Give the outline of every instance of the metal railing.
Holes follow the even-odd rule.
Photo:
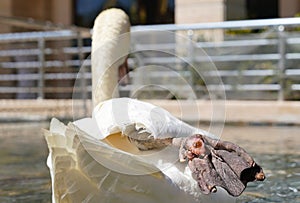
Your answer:
[[[132,53],[129,57],[131,84],[119,88],[123,95],[136,94],[139,87],[145,86],[139,95],[146,93],[149,97],[160,98],[162,94],[166,98],[178,97],[183,98],[189,98],[190,86],[199,98],[206,98],[208,90],[217,91],[219,87],[214,81],[218,76],[222,79],[226,93],[228,99],[276,99],[281,100],[300,99],[300,69],[299,65],[300,55],[300,33],[297,28],[300,24],[300,18],[285,18],[281,19],[234,21],[183,25],[132,26],[133,38]],[[42,31],[0,34],[0,98],[70,98],[74,96],[85,99],[90,98],[91,93],[90,72],[90,34],[88,30],[72,28],[62,29],[54,26],[52,30],[47,26],[48,31]],[[0,23],[18,24],[19,20],[9,21],[0,18]],[[194,73],[193,68],[201,70],[201,77],[205,78],[206,83]],[[178,40],[177,35],[183,36],[188,44]],[[139,67],[149,67],[147,72],[139,71]],[[74,81],[79,79],[79,87],[74,88]],[[30,23],[22,22],[22,26],[30,27]],[[217,69],[210,69],[212,63]],[[170,35],[169,30],[176,33]],[[44,26],[39,24],[39,29]],[[178,81],[183,79],[184,83]],[[168,37],[172,35],[172,40]]]

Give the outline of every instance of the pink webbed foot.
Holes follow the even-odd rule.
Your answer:
[[[217,191],[216,186],[220,186],[226,190],[233,196],[238,196],[243,192],[246,187],[248,182],[255,181],[261,181],[265,179],[265,176],[262,169],[244,149],[235,144],[230,142],[217,140],[198,134],[185,138],[181,138],[180,144],[179,157],[181,162],[187,160],[190,169],[202,192],[206,194]]]

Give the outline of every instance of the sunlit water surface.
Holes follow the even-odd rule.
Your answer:
[[[263,182],[250,183],[243,195],[238,198],[237,202],[300,202],[300,153],[299,149],[300,139],[300,127],[286,126],[226,126],[223,132],[222,139],[232,141],[240,145],[246,149],[264,169],[267,179]],[[45,141],[41,133],[41,128],[47,128],[49,123],[6,123],[0,125],[0,202],[51,202],[51,185],[49,173],[46,164],[46,159],[48,151]]]

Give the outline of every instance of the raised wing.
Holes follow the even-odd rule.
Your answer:
[[[126,134],[126,131],[131,131],[133,133],[132,126],[139,136],[144,133],[151,136],[155,139],[159,139],[181,137],[185,137],[189,136],[193,134],[200,133],[204,135],[211,136],[208,132],[195,128],[183,122],[172,115],[167,111],[159,107],[152,105],[152,104],[129,98],[117,98],[108,100],[100,104],[94,109],[93,114],[93,118],[95,122],[96,122],[102,137],[98,139],[102,139],[114,133],[121,132]],[[135,136],[132,134],[128,136]]]

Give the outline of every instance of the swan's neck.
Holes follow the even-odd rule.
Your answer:
[[[101,61],[97,60],[96,63],[93,59],[92,66],[92,90],[93,100],[94,106],[106,100],[117,97],[119,96],[118,91],[118,72],[117,68],[119,68],[112,65],[109,66],[105,61],[102,61],[102,64],[99,64]]]
[[[94,107],[101,102],[118,96],[118,76],[119,74],[118,69],[121,64],[123,64],[128,54],[129,49],[130,45],[130,38],[129,33],[130,25],[128,17],[124,12],[118,9],[111,9],[101,13],[96,19],[93,29],[92,48],[92,89],[93,101]]]

